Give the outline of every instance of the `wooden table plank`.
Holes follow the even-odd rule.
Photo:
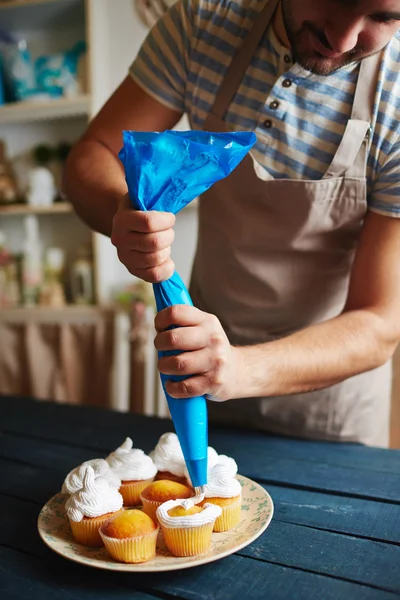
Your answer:
[[[400,595],[400,546],[377,542],[288,523],[273,520],[266,533],[249,546],[240,551],[238,555],[265,560],[272,563],[290,566],[310,572],[328,575],[352,582],[365,584],[380,588]]]
[[[400,502],[400,473],[363,470],[352,467],[330,465],[285,458],[275,457],[271,460],[262,450],[262,446],[238,446],[234,453],[222,443],[216,446],[218,453],[227,453],[237,458],[240,472],[254,480],[274,484],[287,484],[293,487],[312,489],[338,493],[351,496]],[[131,434],[136,445],[148,452],[153,448],[165,423],[151,420],[145,428],[140,421],[135,427],[129,427],[124,430],[98,427],[90,424],[63,422],[63,426],[54,431],[54,420],[47,418],[34,419],[25,415],[21,417],[7,415],[2,426],[5,432],[16,432],[20,436],[26,436],[26,441],[37,439],[62,442],[68,445],[93,449],[95,458],[101,452],[106,454],[122,443],[125,436]],[[398,451],[391,451],[396,455]]]
[[[319,574],[364,585],[370,585],[376,588],[400,594],[400,547],[314,529],[289,523],[284,523],[273,520],[270,526],[263,535],[250,545],[240,551],[239,555],[311,573]],[[0,514],[7,514],[7,519],[0,530],[0,546],[10,547],[18,551],[24,551],[47,560],[50,552],[40,539],[36,531],[36,521],[39,510],[37,505],[14,499],[6,498],[0,495]]]
[[[348,600],[355,597],[364,600],[395,600],[398,596],[389,592],[353,583],[234,555],[204,566],[175,572],[151,574],[126,573],[95,570],[68,562],[55,554],[45,561],[0,547],[1,598],[5,600],[9,590],[9,597],[26,599],[26,590],[30,590],[29,599],[42,600],[48,597],[72,600],[104,598],[108,600],[135,598],[146,600],[146,596],[180,600],[234,600],[265,600],[269,598],[276,600]],[[55,596],[46,595],[47,590],[54,592]],[[22,589],[25,595],[18,595]],[[142,597],[136,590],[143,592]]]
[[[274,519],[320,529],[372,539],[378,541],[385,541],[400,544],[400,510],[398,506],[390,503],[339,496],[305,490],[294,489],[270,485],[262,485],[271,495],[275,504]]]
[[[400,450],[387,453],[385,449],[371,448],[360,445],[307,440],[307,445],[303,440],[273,436],[269,436],[263,432],[233,428],[212,426],[210,433],[210,442],[225,448],[227,453],[233,456],[249,447],[256,448],[260,447],[269,456],[292,459],[295,455],[297,461],[317,462],[342,466],[385,472],[400,473]],[[116,428],[122,431],[134,430],[145,450],[150,450],[154,444],[153,440],[144,439],[143,429],[151,431],[152,435],[174,429],[169,419],[157,419],[129,413],[119,413],[87,406],[75,406],[46,402],[33,401],[29,399],[0,397],[0,406],[3,406],[4,420],[4,428],[10,418],[10,426],[15,425],[15,416],[19,419],[24,417],[29,421],[33,418],[35,424],[44,417],[52,422],[61,420],[65,423],[81,423],[108,429]]]
[[[400,510],[395,504],[333,495],[318,492],[264,484],[265,489],[272,495],[275,506],[275,518],[285,521],[338,532],[361,536],[383,541],[400,542]],[[5,471],[9,472],[12,479],[14,471],[13,461],[36,468],[25,471],[23,482],[31,481],[29,489],[18,480],[13,487],[13,493],[22,498],[27,498],[33,488],[33,501],[44,502],[48,499],[37,493],[40,480],[52,496],[58,491],[67,472],[83,461],[94,457],[92,450],[70,447],[58,443],[36,440],[28,440],[7,434],[0,437],[1,455],[8,459],[3,463]],[[3,484],[0,479],[0,490],[7,494],[10,487],[3,479]],[[50,482],[55,486],[51,490]]]
[[[112,600],[116,599],[153,600],[160,598],[159,594],[155,595],[138,591],[133,588],[129,589],[121,584],[116,577],[111,580],[104,576],[100,577],[88,573],[89,569],[77,569],[59,568],[54,572],[52,559],[47,564],[39,559],[27,556],[9,549],[0,548],[0,596],[2,600],[55,600]]]

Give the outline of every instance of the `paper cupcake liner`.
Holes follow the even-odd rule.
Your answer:
[[[154,477],[150,479],[137,481],[127,482],[123,482],[119,490],[119,491],[123,497],[124,505],[126,507],[130,507],[137,506],[141,504],[141,500],[140,495],[143,490],[154,481]]]
[[[79,522],[77,522],[70,520],[70,524],[73,536],[76,541],[84,546],[93,547],[101,547],[103,543],[99,533],[99,529],[104,523],[110,519],[110,513],[106,515],[93,518],[84,519]],[[116,511],[113,515],[117,515],[120,511]]]
[[[187,556],[192,556],[202,554],[210,548],[212,531],[213,531],[213,523],[208,523],[199,527],[183,528],[170,528],[164,527],[161,523],[161,527],[165,543],[168,549],[173,555],[182,557]]]
[[[140,563],[145,562],[155,557],[156,553],[156,543],[159,530],[159,526],[155,531],[145,535],[137,537],[121,539],[112,538],[106,535],[100,530],[100,535],[106,549],[113,559],[119,562],[132,563]]]
[[[161,502],[148,500],[142,496],[141,497],[141,501],[143,505],[143,511],[157,523],[158,523],[158,519],[156,515],[157,508],[164,502]]]
[[[231,505],[221,507],[222,509],[222,515],[216,519],[213,530],[216,532],[224,532],[229,530],[233,528],[239,524],[241,516],[241,499],[240,496],[235,503]]]

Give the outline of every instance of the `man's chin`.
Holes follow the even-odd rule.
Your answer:
[[[323,76],[327,76],[353,62],[361,60],[360,58],[351,58],[347,55],[340,58],[333,59],[324,57],[320,55],[310,56],[303,56],[299,55],[297,58],[297,62],[305,69],[317,75]]]

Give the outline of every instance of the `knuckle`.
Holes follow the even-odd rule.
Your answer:
[[[210,342],[211,346],[215,347],[219,347],[223,345],[225,340],[224,341],[224,336],[219,332],[215,332],[217,333],[213,333],[210,338]]]
[[[181,382],[183,392],[188,396],[195,395],[196,393],[195,385],[193,383],[190,379],[187,379]]]
[[[180,336],[177,332],[176,330],[169,330],[167,338],[170,346],[178,348]]]
[[[187,362],[183,357],[179,356],[175,357],[173,362],[174,364],[174,370],[178,372],[182,372],[185,371],[186,366]]]

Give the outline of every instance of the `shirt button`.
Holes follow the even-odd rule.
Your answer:
[[[269,106],[272,110],[276,110],[279,106],[279,102],[276,100],[275,100],[271,102]]]
[[[289,79],[284,79],[282,83],[283,87],[288,88],[292,85],[292,81]]]
[[[291,62],[291,57],[289,55],[285,55],[284,57],[284,61],[286,64],[290,64],[292,61]]]
[[[272,127],[272,121],[269,119],[268,119],[264,121],[264,126],[267,130],[268,129]]]

